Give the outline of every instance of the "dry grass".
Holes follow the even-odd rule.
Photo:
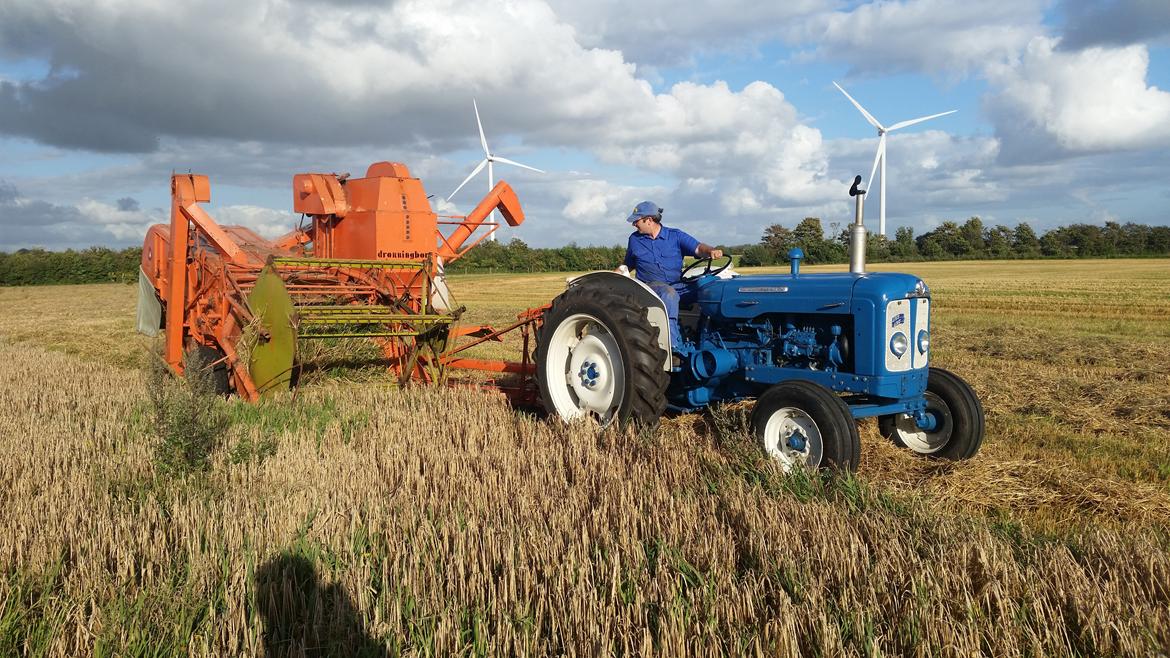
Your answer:
[[[935,291],[935,362],[965,374],[986,400],[989,426],[983,453],[968,464],[941,464],[915,459],[883,443],[867,423],[862,471],[855,479],[782,478],[744,436],[745,404],[668,420],[657,433],[638,435],[563,426],[511,410],[497,395],[319,379],[296,397],[257,407],[221,402],[232,422],[208,472],[167,478],[157,472],[143,373],[133,365],[144,347],[132,336],[133,289],[122,285],[0,290],[0,503],[0,655],[533,655],[558,654],[757,655],[1158,655],[1170,642],[1170,394],[1166,261],[916,266]],[[459,277],[452,286],[474,321],[501,324],[521,308],[547,299],[563,286],[563,274],[531,277]]]

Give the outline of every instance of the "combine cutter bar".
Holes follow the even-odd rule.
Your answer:
[[[383,307],[348,305],[335,306],[316,305],[297,307],[301,325],[312,324],[380,324],[393,322],[438,323],[449,323],[453,319],[449,316],[436,314],[409,314],[398,312],[388,307]]]
[[[383,331],[336,333],[302,333],[298,334],[297,339],[304,339],[351,338],[375,338],[396,337],[400,338],[417,337],[421,333],[417,331],[405,331]]]
[[[298,306],[299,325],[306,330],[297,337],[305,339],[330,338],[415,337],[436,326],[452,324],[453,320],[452,316],[425,314],[404,314],[385,307],[341,306]],[[411,328],[377,330],[373,327],[398,323],[415,325]],[[372,327],[370,331],[344,331],[340,327],[350,327],[355,325]],[[338,327],[338,331],[329,331],[334,327]]]

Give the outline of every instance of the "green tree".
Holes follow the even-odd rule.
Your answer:
[[[947,220],[934,230],[919,236],[917,240],[920,253],[932,260],[948,257],[956,258],[968,256],[972,251],[957,222]]]
[[[962,226],[960,230],[960,235],[967,246],[966,251],[962,253],[956,253],[955,255],[959,256],[979,258],[983,256],[986,250],[985,233],[984,225],[979,217],[971,217]]]
[[[1020,222],[1013,231],[1012,244],[1012,248],[1017,257],[1024,258],[1035,258],[1041,255],[1041,245],[1039,239],[1029,224],[1025,222]]]
[[[784,255],[791,247],[796,246],[795,236],[791,230],[779,224],[774,224],[766,228],[762,240],[762,244],[778,255]]]
[[[748,245],[741,251],[740,256],[739,265],[745,267],[774,265],[778,263],[774,251],[762,244]]]
[[[914,230],[910,227],[899,227],[895,233],[895,239],[890,246],[890,254],[893,259],[899,261],[908,261],[917,260],[919,256],[918,249],[913,236]]]
[[[888,239],[884,236],[874,233],[869,233],[867,237],[866,248],[866,258],[867,262],[884,262],[890,260],[891,249],[891,245]]]
[[[998,225],[986,232],[987,255],[992,258],[1002,259],[1011,258],[1013,254],[1012,244],[1013,232],[1009,227],[1002,225]]]
[[[836,256],[834,246],[825,240],[823,229],[820,218],[806,217],[798,223],[792,234],[795,245],[802,248],[808,263],[826,263],[834,261]]]

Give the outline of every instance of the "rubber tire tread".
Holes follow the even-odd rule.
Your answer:
[[[973,457],[980,449],[985,433],[985,416],[981,402],[969,384],[957,375],[945,369],[930,367],[928,377],[927,390],[938,396],[947,406],[952,418],[953,425],[951,437],[942,450],[921,456],[937,459],[964,460]],[[894,415],[879,416],[878,425],[880,434],[902,448],[908,447],[897,437]]]
[[[217,395],[228,396],[231,392],[231,388],[227,362],[223,361],[212,367],[211,379],[214,391]],[[225,358],[225,354],[217,348],[204,345],[199,345],[192,349],[200,364],[212,364]]]
[[[822,437],[822,462],[816,467],[850,471],[856,470],[860,464],[861,444],[859,429],[846,403],[837,395],[827,388],[813,382],[796,380],[777,384],[771,387],[759,397],[753,410],[750,423],[758,443],[763,447],[763,434],[768,418],[779,409],[785,407],[794,407],[807,413],[817,425]]]
[[[558,415],[552,403],[545,377],[548,346],[558,325],[573,314],[584,313],[597,318],[610,332],[618,343],[625,372],[625,396],[620,405],[615,419],[617,423],[656,426],[666,409],[666,389],[669,383],[669,373],[662,368],[668,356],[657,344],[657,330],[649,321],[646,308],[638,303],[635,297],[619,293],[607,286],[584,283],[570,288],[553,300],[551,308],[546,312],[536,351],[537,381],[542,403],[550,416]]]

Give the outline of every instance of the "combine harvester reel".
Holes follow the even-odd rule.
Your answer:
[[[731,262],[696,261],[683,272],[698,301],[679,315],[683,346],[671,352],[665,305],[647,285],[617,273],[597,272],[574,279],[546,313],[536,358],[538,386],[547,411],[568,420],[586,415],[606,423],[655,423],[664,411],[695,411],[717,402],[756,399],[750,425],[762,449],[785,467],[856,469],[862,454],[857,420],[876,416],[880,432],[902,448],[933,458],[966,459],[976,455],[984,435],[984,413],[979,399],[969,385],[952,372],[930,366],[930,291],[922,280],[910,274],[866,272],[863,194],[858,176],[849,193],[856,199],[856,219],[851,228],[851,270],[845,273],[801,274],[802,250],[792,249],[789,274],[743,276],[725,271]]]
[[[140,331],[150,334],[165,333],[165,360],[174,373],[183,374],[186,355],[194,355],[211,370],[218,389],[252,401],[289,388],[297,366],[297,343],[302,340],[373,339],[398,382],[444,380],[449,367],[526,375],[535,370],[528,356],[527,338],[540,313],[529,313],[499,333],[490,327],[455,327],[463,309],[453,308],[443,275],[443,266],[456,260],[497,228],[484,220],[496,209],[512,227],[525,220],[517,196],[506,182],[500,181],[468,216],[440,219],[432,210],[421,182],[401,163],[379,162],[370,166],[364,179],[332,174],[299,174],[293,178],[293,206],[309,223],[272,242],[242,226],[219,226],[199,205],[210,201],[210,187],[206,175],[173,175],[171,224],[150,227],[143,246],[138,319]],[[465,349],[519,328],[525,337],[525,359],[515,364],[459,357]],[[503,390],[517,402],[534,402],[536,387],[521,385]],[[472,342],[452,348],[454,337],[473,336]],[[482,226],[489,229],[472,242],[469,238]]]

